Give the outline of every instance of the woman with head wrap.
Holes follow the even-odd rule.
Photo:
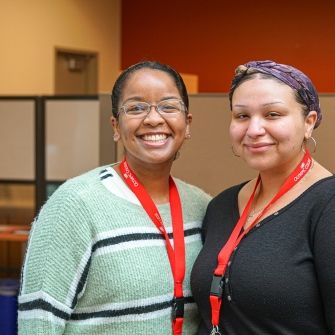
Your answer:
[[[204,220],[203,231],[204,246],[193,267],[191,281],[193,295],[203,318],[197,335],[219,334],[236,335],[270,335],[295,334],[314,335],[335,334],[335,267],[333,263],[335,258],[335,178],[330,172],[313,159],[308,149],[317,145],[311,134],[322,119],[317,92],[309,78],[296,68],[270,61],[254,61],[238,67],[230,91],[231,115],[230,134],[233,152],[259,173],[257,178],[225,190],[211,201]]]

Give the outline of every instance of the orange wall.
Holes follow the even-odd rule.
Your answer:
[[[331,0],[308,1],[304,0],[283,0],[278,2],[267,0],[226,1],[222,0],[171,0],[167,1],[147,0],[136,1],[130,0],[122,0],[122,49],[121,64],[123,69],[135,62],[145,59],[153,59],[168,63],[181,72],[197,74],[199,78],[199,92],[227,92],[235,66],[249,60],[262,59],[272,59],[278,62],[290,64],[299,68],[311,77],[319,92],[335,92],[335,2]]]
[[[56,47],[68,49],[94,52],[98,52],[98,88],[100,92],[109,92],[120,68],[121,26],[120,18],[121,14],[120,0],[0,0],[0,95],[13,94],[54,94],[55,51]]]

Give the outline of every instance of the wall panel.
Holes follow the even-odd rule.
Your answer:
[[[35,177],[35,104],[34,100],[16,100],[0,99],[0,179],[33,181]]]
[[[193,120],[191,128],[192,138],[183,145],[180,157],[175,163],[173,169],[174,175],[189,182],[199,186],[211,194],[215,195],[225,188],[249,179],[256,176],[256,172],[248,168],[241,158],[235,157],[232,152],[228,132],[228,128],[230,120],[230,113],[228,95],[218,94],[200,94],[190,96],[190,111],[193,115]],[[335,124],[335,95],[326,94],[320,96],[320,101],[323,112],[323,121],[313,134],[317,142],[317,149],[313,156],[316,160],[332,172],[335,173],[335,157],[333,148],[335,141],[335,134],[333,125]]]

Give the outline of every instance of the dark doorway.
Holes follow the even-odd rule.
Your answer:
[[[98,89],[97,86],[97,53],[76,51],[61,49],[56,49],[55,76],[55,94],[97,94]]]

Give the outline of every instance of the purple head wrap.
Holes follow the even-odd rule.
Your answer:
[[[286,84],[296,91],[299,95],[306,106],[308,107],[309,111],[317,111],[317,120],[314,128],[317,128],[321,121],[322,117],[319,101],[318,94],[311,80],[301,71],[291,66],[283,64],[279,64],[269,60],[263,61],[252,61],[237,67],[231,86],[229,94],[230,102],[231,103],[233,93],[240,82],[246,75],[254,73],[263,73],[274,77]]]

